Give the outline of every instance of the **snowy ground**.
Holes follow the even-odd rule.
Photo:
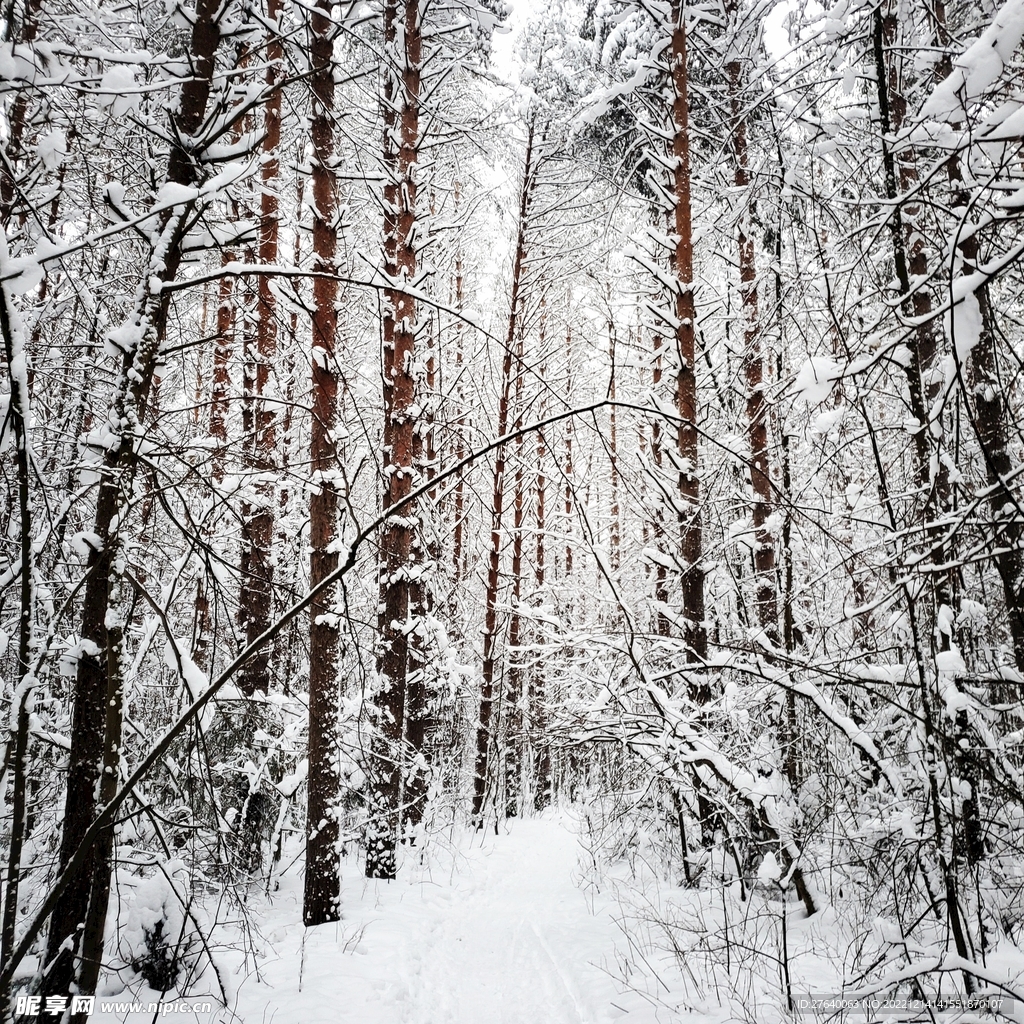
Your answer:
[[[225,919],[226,903],[209,943],[229,1000],[224,1008],[214,971],[207,969],[182,997],[172,991],[164,995],[133,985],[98,998],[90,1024],[195,1021],[199,1024],[723,1024],[777,1024],[794,1018],[785,1006],[783,966],[793,994],[845,992],[862,961],[880,965],[887,976],[904,972],[902,939],[894,947],[885,934],[896,926],[857,915],[855,902],[841,908],[825,905],[809,919],[798,902],[782,902],[769,885],[744,897],[735,879],[691,889],[651,868],[632,845],[633,861],[620,859],[601,869],[580,839],[577,818],[567,811],[503,824],[501,835],[452,830],[408,851],[397,882],[367,881],[355,857],[344,863],[342,922],[309,930],[302,927],[300,860],[283,873],[281,889],[272,895],[250,893],[248,925]],[[986,978],[1016,987],[1023,969],[1020,951],[1008,941],[987,953]],[[807,1024],[841,1024],[833,1014],[804,1012]],[[945,1014],[942,1021],[978,1021],[977,1015]],[[1007,1016],[1024,1024],[1016,1004]],[[935,935],[935,949],[945,949],[942,935]],[[846,1021],[868,1019],[859,1011]]]
[[[310,932],[303,943],[300,927],[293,925],[281,946],[301,955],[301,978],[294,957],[282,951],[282,959],[265,970],[266,985],[247,983],[240,988],[237,1009],[245,1021],[278,1020],[364,1024],[590,1024],[621,1019],[636,996],[620,999],[620,990],[608,972],[615,968],[615,943],[621,936],[605,907],[592,914],[586,898],[576,885],[578,845],[568,823],[546,819],[514,821],[507,835],[476,837],[448,860],[448,874],[438,863],[423,870],[421,877],[395,883],[370,882],[354,876],[345,880],[345,921]],[[286,920],[296,921],[299,907],[291,905]]]
[[[580,887],[579,848],[572,819],[544,818],[508,822],[501,835],[465,834],[446,850],[435,845],[425,864],[407,863],[396,883],[366,881],[353,863],[347,867],[343,892],[343,921],[308,931],[301,926],[301,879],[285,875],[286,886],[258,911],[258,973],[250,967],[236,971],[234,1012],[185,1013],[170,1008],[160,1020],[242,1021],[246,1024],[585,1024],[653,1024],[673,1019],[620,981],[624,936],[613,920],[617,905],[605,896],[588,894]],[[154,1013],[97,1006],[92,1022],[154,1020]],[[156,994],[124,992],[118,999],[160,999]]]

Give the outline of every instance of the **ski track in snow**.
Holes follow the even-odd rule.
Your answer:
[[[247,1024],[533,1024],[603,1024],[614,1021],[642,1024],[656,1020],[651,1006],[613,980],[616,941],[622,939],[606,905],[599,902],[594,914],[576,883],[578,845],[570,823],[544,818],[512,821],[506,834],[471,837],[453,858],[435,857],[433,866],[406,865],[397,882],[366,881],[347,869],[343,889],[343,921],[304,932],[299,923],[299,889],[278,894],[261,927],[278,956],[261,966],[262,983],[252,976],[240,984],[235,1012]]]

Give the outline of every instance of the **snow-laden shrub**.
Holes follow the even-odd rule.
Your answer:
[[[163,992],[176,987],[182,973],[193,967],[200,943],[188,911],[188,898],[184,863],[178,859],[167,863],[139,883],[129,901],[127,925],[120,934],[120,951],[125,963],[131,966],[153,990]]]

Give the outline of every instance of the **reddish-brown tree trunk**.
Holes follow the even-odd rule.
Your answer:
[[[272,369],[277,356],[277,309],[271,274],[258,275],[256,342],[251,386],[252,430],[250,467],[254,477],[251,487],[253,498],[243,514],[242,540],[245,568],[239,598],[239,624],[249,645],[270,626],[272,610],[274,518],[275,514],[274,473],[277,463],[276,416],[274,402],[266,400]],[[272,28],[267,48],[266,87],[270,90],[264,109],[258,254],[261,265],[276,265],[278,258],[279,218],[278,184],[282,94],[279,87],[282,74],[283,46],[279,34]],[[239,690],[246,696],[270,691],[270,645],[264,645],[245,665],[239,676]],[[266,0],[266,23],[276,25],[283,9],[283,0]]]
[[[893,84],[899,84],[895,65],[888,67],[884,49],[894,41],[897,23],[895,14],[883,14],[882,4],[873,12],[873,35],[876,81],[881,133],[881,144],[886,197],[894,205],[889,223],[897,279],[906,312],[914,314],[917,308],[927,312],[932,308],[927,288],[918,288],[911,295],[911,282],[906,243],[909,237],[920,265],[924,265],[925,257],[922,238],[917,232],[907,235],[915,219],[916,205],[907,211],[897,202],[900,183],[909,184],[917,175],[911,159],[908,155],[900,161],[899,176],[890,142],[891,133],[897,128],[894,118],[901,120],[906,108],[905,100],[896,92],[895,97],[890,91]],[[911,412],[918,425],[914,436],[917,476],[922,486],[929,486],[930,452],[927,410],[922,385],[922,369],[934,361],[936,341],[934,324],[922,323],[906,340],[912,356],[906,367]]]
[[[457,465],[465,458],[465,438],[466,422],[463,381],[464,344],[462,315],[464,300],[464,283],[463,256],[461,245],[457,243],[455,258],[454,297],[454,307],[456,312],[455,333],[454,387],[455,419],[454,454]],[[453,547],[452,563],[453,567],[451,614],[453,623],[457,616],[457,594],[460,582],[465,574],[465,546],[464,541],[465,519],[465,475],[460,469],[455,485]],[[457,216],[460,197],[460,184],[456,181],[454,185],[454,208]]]
[[[227,439],[228,398],[231,386],[229,362],[234,342],[235,307],[233,297],[233,277],[225,273],[221,276],[218,286],[218,304],[216,316],[216,334],[214,346],[209,423],[209,433],[214,442],[212,458],[212,478],[218,484],[223,481]],[[223,250],[221,257],[222,269],[235,260],[235,253],[230,250]]]
[[[522,591],[525,511],[525,494],[524,439],[520,434],[515,441],[515,471],[513,493],[513,513],[511,571],[511,606],[505,672],[505,716],[506,720],[505,737],[505,815],[512,818],[518,814],[522,783],[523,716],[521,703],[523,696],[523,667],[521,650],[523,635],[520,607]],[[523,425],[523,377],[524,337],[520,331],[516,357],[516,376],[514,402],[516,411],[515,430],[520,431]]]
[[[668,602],[668,575],[664,552],[666,537],[663,502],[659,501],[654,512],[652,530],[657,555],[654,570],[655,627],[657,634],[666,637],[670,635],[670,621],[666,613]],[[664,466],[664,457],[661,421],[655,418],[651,426],[651,460],[654,471],[660,479]],[[663,337],[657,332],[653,338],[652,388],[655,395],[659,395],[664,372],[663,363]]]
[[[28,87],[18,89],[8,121],[8,140],[5,150],[6,159],[0,166],[0,223],[10,225],[14,211],[18,204],[18,187],[15,175],[18,161],[23,157],[24,133],[29,107],[34,90]],[[26,0],[22,15],[18,43],[29,44],[35,41],[39,26],[39,19],[42,9],[42,0]],[[13,11],[11,6],[5,16],[9,26]]]
[[[746,382],[746,410],[748,441],[750,449],[749,469],[753,499],[755,599],[758,623],[775,647],[780,643],[776,573],[775,540],[768,527],[773,505],[768,450],[767,409],[764,397],[764,372],[759,318],[756,264],[753,239],[749,233],[750,209],[750,181],[746,121],[742,106],[741,61],[735,57],[725,66],[729,82],[734,164],[734,181],[739,201],[747,205],[740,212],[738,227],[738,255],[744,339],[744,367]],[[730,13],[735,14],[734,5],[730,4]]]
[[[277,547],[278,552],[295,551],[295,540],[287,514],[293,503],[293,490],[286,484],[291,475],[290,466],[296,458],[296,437],[292,434],[297,382],[296,377],[299,347],[299,311],[302,294],[301,279],[296,275],[291,282],[296,301],[290,304],[287,340],[284,346],[284,406],[280,420],[281,438],[279,446],[283,481],[278,494]],[[299,619],[293,619],[288,628],[278,633],[274,640],[274,658],[285,693],[290,693],[289,682],[294,676],[303,643],[299,634]],[[294,556],[277,565],[284,568],[284,579],[278,579],[276,590],[276,617],[286,611],[298,589],[298,573],[297,560]],[[295,175],[295,191],[294,210],[297,218],[302,210],[307,176],[297,168]],[[293,231],[292,266],[302,266],[302,231]]]
[[[702,519],[700,502],[699,451],[697,423],[698,403],[695,360],[696,312],[693,288],[693,270],[687,52],[686,31],[681,8],[677,0],[673,3],[671,48],[673,95],[672,111],[673,127],[672,151],[675,162],[673,174],[675,251],[673,255],[673,271],[678,283],[675,301],[675,338],[678,362],[676,387],[677,409],[680,419],[677,436],[679,467],[678,487],[683,511],[680,515],[682,568],[681,587],[685,642],[688,661],[702,663],[707,655],[702,557]],[[706,684],[694,685],[692,696],[700,704],[706,703],[710,696]]]
[[[337,205],[333,126],[335,97],[331,0],[318,0],[311,17],[312,165],[314,283],[312,326],[312,412],[310,464],[313,486],[309,503],[310,531],[310,587],[315,588],[337,568],[338,467],[333,437],[337,417],[338,381],[336,354],[337,324],[336,235],[334,219]],[[303,924],[313,926],[340,919],[339,837],[338,802],[340,791],[339,758],[339,635],[335,588],[329,587],[310,606],[309,706],[306,853],[303,907]]]
[[[88,646],[78,659],[67,793],[59,859],[62,871],[75,854],[100,805],[110,801],[119,783],[122,682],[120,661],[123,627],[121,620],[128,585],[123,575],[121,537],[125,527],[125,496],[132,493],[131,481],[139,462],[134,431],[126,430],[117,446],[107,451],[102,468],[93,531],[100,543],[90,552],[83,602],[81,636]],[[42,983],[42,996],[70,994],[78,960],[77,992],[94,993],[102,958],[104,925],[110,890],[114,829],[110,824],[97,838],[79,883],[70,887],[51,918],[46,955],[47,971]],[[135,311],[135,322],[144,328],[125,350],[120,377],[108,415],[114,423],[144,422],[155,367],[167,320],[170,292],[160,287],[146,289]],[[173,114],[172,138],[190,141],[202,126],[213,78],[215,54],[220,41],[217,0],[199,0],[191,35],[192,76],[182,87],[177,113]],[[157,276],[160,285],[174,280],[182,258],[190,205],[161,213],[155,235],[162,250],[162,268]],[[196,182],[196,166],[193,150],[174,144],[168,158],[167,181],[188,187]],[[85,1014],[72,1018],[80,1024]]]
[[[418,509],[406,503],[417,476],[416,441],[418,418],[414,360],[415,348],[416,300],[406,286],[414,281],[417,269],[415,245],[417,182],[414,168],[418,159],[420,138],[419,119],[421,32],[418,0],[387,0],[384,7],[385,66],[382,102],[385,128],[383,140],[384,186],[384,264],[391,286],[385,290],[383,329],[383,373],[384,407],[383,456],[385,479],[383,507],[391,511],[381,536],[377,669],[380,682],[377,703],[379,713],[370,774],[370,817],[367,828],[366,876],[386,879],[395,878],[397,845],[401,827],[402,770],[410,678],[423,671],[409,633],[415,622],[423,626],[422,590],[415,584],[423,558],[417,519]]]
[[[534,766],[534,808],[538,811],[542,810],[550,803],[552,790],[550,746],[547,737],[546,680],[543,656],[536,656],[531,677],[530,710],[530,733],[532,746],[535,753]],[[535,588],[538,595],[543,595],[546,581],[546,488],[547,482],[545,468],[546,445],[543,431],[538,430],[536,437],[536,537],[534,563],[535,579]],[[541,382],[546,378],[546,368],[543,364],[540,371]],[[540,419],[544,417],[544,405],[542,397]]]
[[[497,641],[497,608],[500,579],[500,563],[504,498],[504,481],[507,458],[504,444],[496,450],[492,483],[492,521],[485,595],[485,622],[482,657],[482,683],[477,731],[472,816],[478,827],[483,826],[482,812],[487,789],[492,740],[491,728]],[[497,432],[501,438],[508,430],[511,389],[513,385],[513,354],[520,328],[523,278],[527,252],[527,230],[535,178],[534,155],[534,123],[532,119],[528,126],[523,177],[521,186],[516,246],[513,260],[509,316],[502,370],[502,389],[499,401]],[[515,372],[521,372],[521,367],[517,366]]]
[[[431,664],[433,641],[424,628],[414,631],[409,638],[410,670],[408,674],[405,713],[405,740],[409,756],[403,764],[404,771],[402,803],[405,828],[413,829],[422,821],[427,797],[430,747],[428,740],[433,723]],[[434,333],[434,317],[431,311],[426,328],[426,363],[425,388],[419,402],[422,418],[414,434],[413,469],[418,479],[434,480],[437,471],[434,426],[437,377],[437,344]],[[415,550],[421,562],[425,556],[429,577],[418,571],[410,581],[410,608],[416,609],[424,626],[432,610],[433,594],[429,579],[438,563],[438,536],[431,516],[430,520],[420,522],[420,531]],[[432,487],[427,494],[427,507],[432,510],[436,507],[437,491]]]
[[[566,419],[564,430],[564,527],[566,538],[564,572],[566,579],[572,575],[573,569],[572,513],[573,509],[573,447],[574,427],[572,417]],[[566,356],[566,402],[571,406],[573,398],[572,349],[572,325],[567,323],[565,348]]]
[[[611,403],[609,411],[609,444],[611,497],[610,562],[612,570],[618,570],[620,563],[621,531],[619,493],[619,475],[617,441],[616,381],[616,333],[614,321],[608,320],[610,372],[608,391],[608,397]]]

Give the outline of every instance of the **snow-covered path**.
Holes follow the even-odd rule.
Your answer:
[[[477,837],[445,860],[448,870],[406,867],[405,878],[393,883],[368,882],[351,873],[344,882],[344,921],[303,933],[291,894],[281,894],[262,926],[278,957],[261,966],[262,982],[251,976],[239,987],[236,1011],[246,1024],[292,1024],[603,1024],[614,1020],[637,1024],[655,1019],[650,1006],[614,982],[615,945],[622,938],[606,907],[599,903],[594,913],[576,883],[579,846],[568,823],[545,819],[513,821],[508,835]]]

